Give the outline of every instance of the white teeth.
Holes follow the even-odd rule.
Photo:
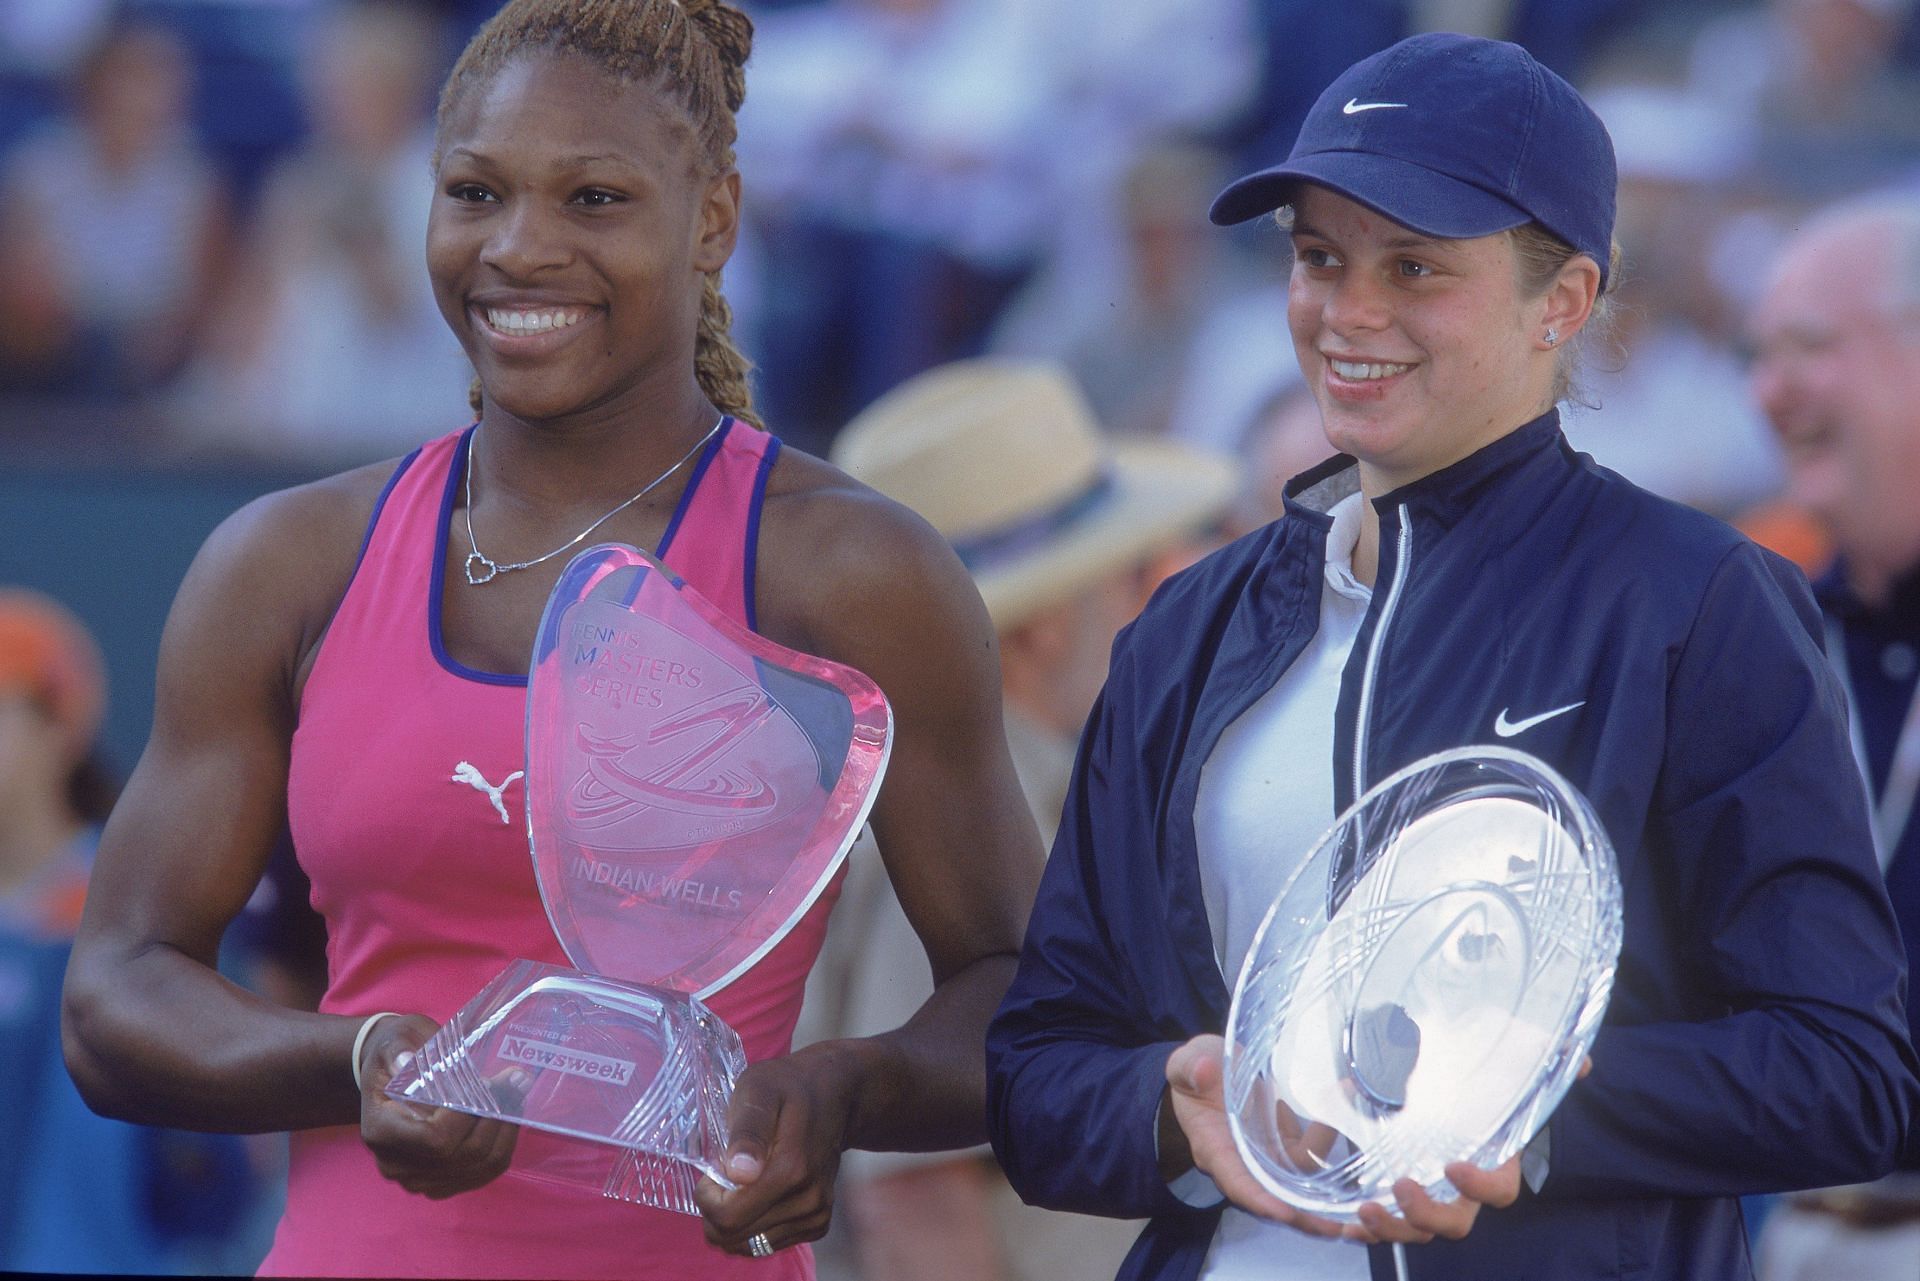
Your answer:
[[[584,316],[584,312],[573,310],[554,310],[528,311],[488,308],[485,313],[489,325],[497,330],[512,333],[530,333],[545,332],[577,324]]]
[[[1411,365],[1343,361],[1329,358],[1329,365],[1335,373],[1344,379],[1355,381],[1376,380],[1411,370]]]

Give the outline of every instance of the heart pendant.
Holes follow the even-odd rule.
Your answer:
[[[464,570],[467,581],[472,585],[480,585],[489,582],[498,575],[499,571],[497,564],[476,551],[469,553],[464,564]],[[477,576],[475,568],[476,561],[485,571]]]

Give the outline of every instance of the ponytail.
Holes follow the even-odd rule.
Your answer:
[[[695,373],[702,391],[717,408],[757,428],[765,429],[753,407],[748,377],[752,366],[731,338],[732,310],[720,290],[720,272],[716,271],[706,275],[695,350]]]

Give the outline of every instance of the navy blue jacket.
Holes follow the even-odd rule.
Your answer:
[[[1821,655],[1819,613],[1800,572],[1713,520],[1648,494],[1570,450],[1550,413],[1450,467],[1376,500],[1383,531],[1374,597],[1343,678],[1335,734],[1338,807],[1390,772],[1447,747],[1502,741],[1550,762],[1589,798],[1616,846],[1624,890],[1625,945],[1590,1076],[1574,1086],[1551,1120],[1551,1174],[1512,1209],[1483,1211],[1468,1239],[1408,1248],[1416,1281],[1748,1278],[1739,1194],[1863,1181],[1890,1169],[1920,1098],[1905,1016],[1903,953],[1874,856],[1838,685]],[[1287,515],[1170,580],[1115,646],[1109,681],[1090,719],[1016,979],[988,1034],[989,1122],[994,1146],[1015,1188],[1036,1205],[1152,1220],[1120,1275],[1187,1281],[1197,1274],[1219,1217],[1173,1198],[1156,1170],[1155,1123],[1169,1053],[1194,1034],[1223,1030],[1228,1001],[1202,899],[1192,819],[1201,770],[1224,728],[1274,685],[1317,627],[1329,506],[1356,485],[1352,459],[1333,459],[1290,485]],[[1578,702],[1583,706],[1498,741],[1493,726]],[[1374,1277],[1392,1276],[1386,1250],[1374,1249]]]
[[[1831,623],[1840,629],[1861,744],[1864,748],[1872,796],[1877,803],[1887,788],[1896,747],[1920,684],[1920,672],[1912,669],[1912,657],[1920,648],[1920,562],[1910,567],[1893,582],[1888,599],[1879,607],[1869,606],[1849,586],[1844,565],[1837,562],[1814,582],[1814,593]],[[1885,876],[1889,895],[1905,941],[1909,974],[1920,968],[1920,817],[1909,816],[1900,834],[1887,834],[1893,845]],[[1901,1168],[1920,1171],[1920,1133],[1912,1134]],[[1908,1001],[1909,1032],[1920,1042],[1920,1002]],[[1885,661],[1904,649],[1907,663]]]

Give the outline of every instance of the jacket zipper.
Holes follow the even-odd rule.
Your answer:
[[[1354,740],[1353,777],[1353,801],[1356,805],[1365,791],[1364,764],[1372,698],[1380,655],[1390,622],[1411,567],[1412,531],[1408,507],[1403,503],[1398,509],[1400,527],[1397,538],[1398,551],[1396,569],[1371,640],[1364,668]]]

